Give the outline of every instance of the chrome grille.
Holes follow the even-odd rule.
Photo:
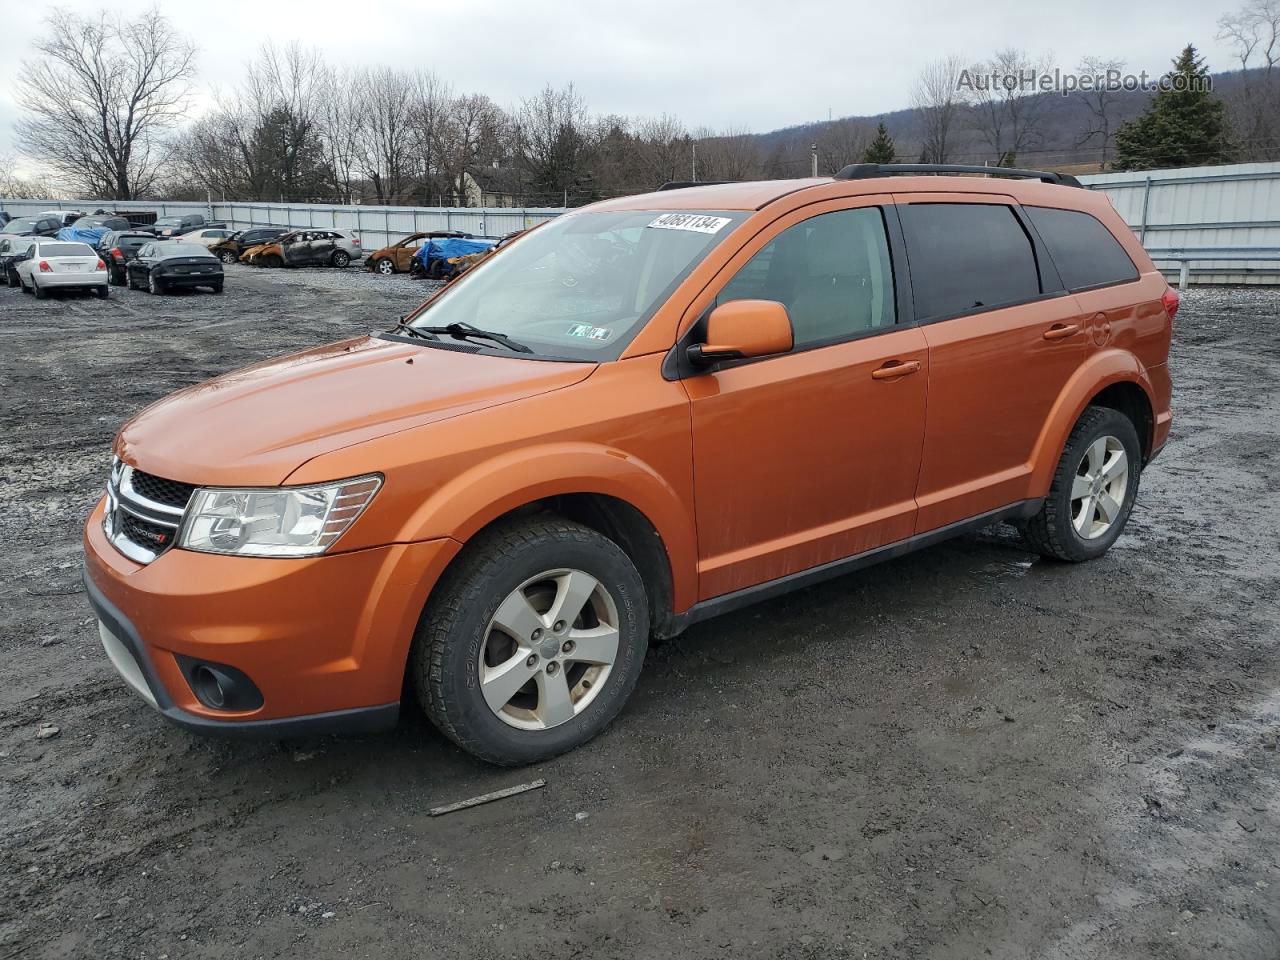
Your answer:
[[[139,563],[150,563],[171,546],[176,539],[186,503],[195,487],[189,485],[152,476],[114,459],[107,489],[107,502],[103,526],[107,537],[120,552]]]

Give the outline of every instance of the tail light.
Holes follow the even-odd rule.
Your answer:
[[[38,267],[41,272],[52,272],[52,267],[47,261],[43,260],[39,262]]]
[[[1162,296],[1162,304],[1171,322],[1177,314],[1180,304],[1180,296],[1172,287],[1168,287]]]
[[[120,248],[116,247],[111,249],[110,256],[114,259],[123,259],[123,254]]]
[[[106,268],[104,261],[100,258],[97,262],[95,269],[98,270],[105,270]]]

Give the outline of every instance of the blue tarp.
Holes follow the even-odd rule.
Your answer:
[[[99,241],[109,230],[104,227],[90,227],[78,228],[74,226],[68,226],[59,230],[55,238],[60,241],[81,242],[96,248]]]
[[[494,246],[498,241],[490,239],[444,238],[432,238],[422,245],[415,255],[425,269],[433,260],[445,260],[487,250]]]

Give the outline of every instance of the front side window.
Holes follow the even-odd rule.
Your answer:
[[[1010,207],[1003,204],[959,203],[909,203],[898,206],[903,221],[917,318],[924,321],[987,310],[1034,299],[1042,292],[1032,243]]]
[[[687,274],[747,215],[741,212],[657,211],[591,211],[563,215],[503,248],[500,252],[465,273],[440,296],[415,312],[411,322],[416,327],[462,323],[503,334],[543,355],[595,361],[614,360]]]
[[[1139,274],[1131,259],[1112,233],[1099,221],[1088,213],[1052,208],[1025,206],[1024,210],[1041,238],[1068,291],[1075,291],[1135,280]]]
[[[877,206],[823,214],[787,228],[752,257],[718,294],[715,305],[735,300],[756,299],[776,301],[785,305],[791,319],[796,347],[838,340],[893,326],[896,320],[892,269],[883,215]]]

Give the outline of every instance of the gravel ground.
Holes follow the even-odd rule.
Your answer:
[[[1147,475],[1130,528],[1107,558],[1079,567],[1040,561],[1002,526],[708,623],[654,649],[633,701],[612,729],[581,751],[523,771],[494,770],[461,755],[410,708],[393,734],[273,744],[204,740],[166,725],[124,688],[103,657],[79,582],[79,525],[104,484],[111,436],[130,413],[176,388],[266,356],[390,324],[429,288],[352,270],[264,271],[229,269],[226,293],[40,301],[0,288],[0,538],[0,653],[0,957],[428,957],[1069,958],[1276,958],[1280,953],[1280,668],[1278,619],[1280,294],[1257,290],[1191,292],[1176,323],[1174,441]],[[443,818],[428,818],[427,808],[540,776],[546,789]]]

